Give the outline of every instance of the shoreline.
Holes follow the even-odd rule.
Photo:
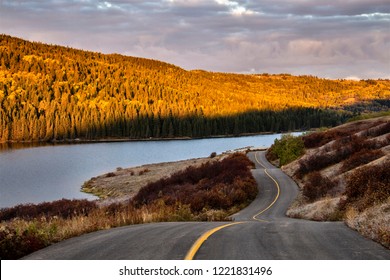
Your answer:
[[[230,154],[238,152],[245,153],[249,151],[265,150],[267,147],[243,147],[232,150],[228,150],[220,154],[212,155],[208,157],[195,158],[176,161],[148,164],[132,167],[117,168],[117,169],[91,178],[82,184],[80,191],[89,194],[96,196],[96,200],[98,203],[103,205],[114,202],[119,203],[126,201],[130,199],[137,194],[140,189],[148,184],[170,176],[174,173],[182,171],[191,166],[197,167],[201,165],[214,161],[218,161],[223,159]]]
[[[178,137],[154,138],[153,137],[147,138],[116,138],[88,139],[75,138],[75,139],[54,140],[40,141],[14,141],[12,140],[4,142],[0,142],[0,150],[6,148],[17,148],[46,146],[65,145],[82,144],[105,143],[137,142],[162,141],[184,141],[195,140],[210,139],[231,138],[235,138],[255,136],[265,135],[295,133],[303,131],[282,131],[278,132],[270,132],[248,133],[244,133],[237,135],[227,134],[229,135],[218,135],[203,137],[188,137],[190,136]]]

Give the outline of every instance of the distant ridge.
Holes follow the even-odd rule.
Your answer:
[[[0,142],[17,141],[56,141],[80,139],[89,140],[116,138],[142,139],[147,138],[200,137],[308,129],[312,127],[337,125],[356,112],[389,109],[390,80],[353,81],[320,79],[312,76],[270,75],[266,74],[252,75],[217,73],[200,70],[186,71],[174,65],[155,60],[112,54],[108,55],[65,47],[30,42],[6,35],[0,35]]]

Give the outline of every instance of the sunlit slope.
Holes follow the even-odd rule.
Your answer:
[[[289,108],[334,108],[364,100],[390,98],[390,84],[389,80],[351,81],[329,80],[306,76],[297,77],[288,75],[247,75],[216,73],[201,71],[186,71],[173,65],[153,60],[117,55],[107,55],[58,46],[30,42],[0,34],[0,141],[69,139],[80,138],[95,139],[106,137],[129,137],[134,138],[188,136],[204,136],[231,133],[257,132],[270,130],[299,129],[301,124],[284,124],[279,116],[269,116],[269,120],[255,129],[249,129],[254,119],[253,112],[264,111],[280,111]],[[266,126],[272,117],[275,123],[273,127]],[[256,123],[268,116],[261,115]],[[307,126],[316,125],[309,122]]]

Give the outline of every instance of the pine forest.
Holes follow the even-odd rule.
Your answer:
[[[304,130],[315,127],[334,126],[361,112],[377,110],[390,110],[390,80],[363,80],[359,81],[323,79],[311,76],[293,76],[286,74],[237,74],[208,72],[200,70],[188,71],[164,62],[115,54],[104,54],[27,41],[6,35],[0,35],[0,142],[47,141],[117,139],[131,139],[205,137],[224,135],[239,135],[253,133]]]

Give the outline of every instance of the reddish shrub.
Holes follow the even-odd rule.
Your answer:
[[[4,208],[0,210],[0,221],[10,220],[17,217],[29,220],[39,217],[45,216],[48,217],[52,216],[56,216],[64,218],[68,218],[79,215],[87,215],[92,210],[97,208],[97,204],[93,201],[83,200],[73,200],[63,199],[58,201],[39,203],[41,204],[30,204],[18,205],[14,207],[8,208]]]
[[[383,121],[368,122],[363,121],[357,122],[341,128],[328,130],[323,132],[315,132],[307,135],[303,137],[305,148],[316,148],[321,146],[331,141],[350,136],[357,132],[364,130],[368,130],[367,136],[376,136],[385,134],[390,132],[390,126],[389,122],[384,123]]]
[[[333,129],[328,131],[322,132],[315,132],[307,135],[302,138],[304,143],[305,148],[309,149],[312,148],[316,148],[322,146],[327,143],[336,139],[347,136],[350,134],[346,131]]]
[[[105,177],[109,178],[110,177],[114,177],[117,175],[113,172],[110,172],[106,174]]]
[[[25,230],[22,234],[18,234],[17,231],[6,226],[0,228],[0,259],[18,259],[21,257],[43,248],[48,245],[36,230],[32,229],[28,230]]]
[[[367,141],[364,137],[350,136],[339,138],[333,145],[334,151],[327,153],[323,153],[315,154],[308,158],[304,160],[303,159],[299,161],[299,167],[294,175],[299,178],[303,178],[303,176],[311,172],[321,170],[327,167],[338,163],[346,159],[352,155],[370,147],[370,145],[367,145]]]
[[[199,167],[195,167],[191,166],[184,170],[176,173],[170,177],[149,184],[140,190],[133,199],[132,203],[138,207],[144,204],[150,204],[158,199],[162,199],[166,205],[171,205],[178,203],[190,205],[191,210],[196,212],[201,211],[205,206],[214,209],[228,209],[232,207],[236,204],[242,204],[254,198],[257,193],[256,183],[249,168],[254,165],[244,154],[234,154],[222,160],[204,164]]]
[[[330,190],[334,188],[336,183],[332,181],[327,177],[322,176],[320,172],[317,171],[310,174],[306,183],[303,188],[303,195],[310,201],[314,201],[329,194]]]
[[[340,171],[342,172],[342,173],[368,163],[377,159],[383,156],[385,154],[380,150],[372,150],[364,149],[354,154],[344,161]]]
[[[338,206],[342,209],[349,205],[353,205],[360,211],[377,203],[385,201],[390,197],[390,166],[389,162],[385,162],[377,166],[369,166],[356,170],[347,178],[345,190],[344,194],[346,197],[345,201]]]
[[[389,133],[390,133],[390,122],[385,122],[387,123],[380,124],[377,126],[370,128],[367,132],[368,135],[372,137],[375,137]]]
[[[142,169],[144,170],[139,171],[139,174],[140,176],[150,171],[150,170],[146,168],[147,169]]]

